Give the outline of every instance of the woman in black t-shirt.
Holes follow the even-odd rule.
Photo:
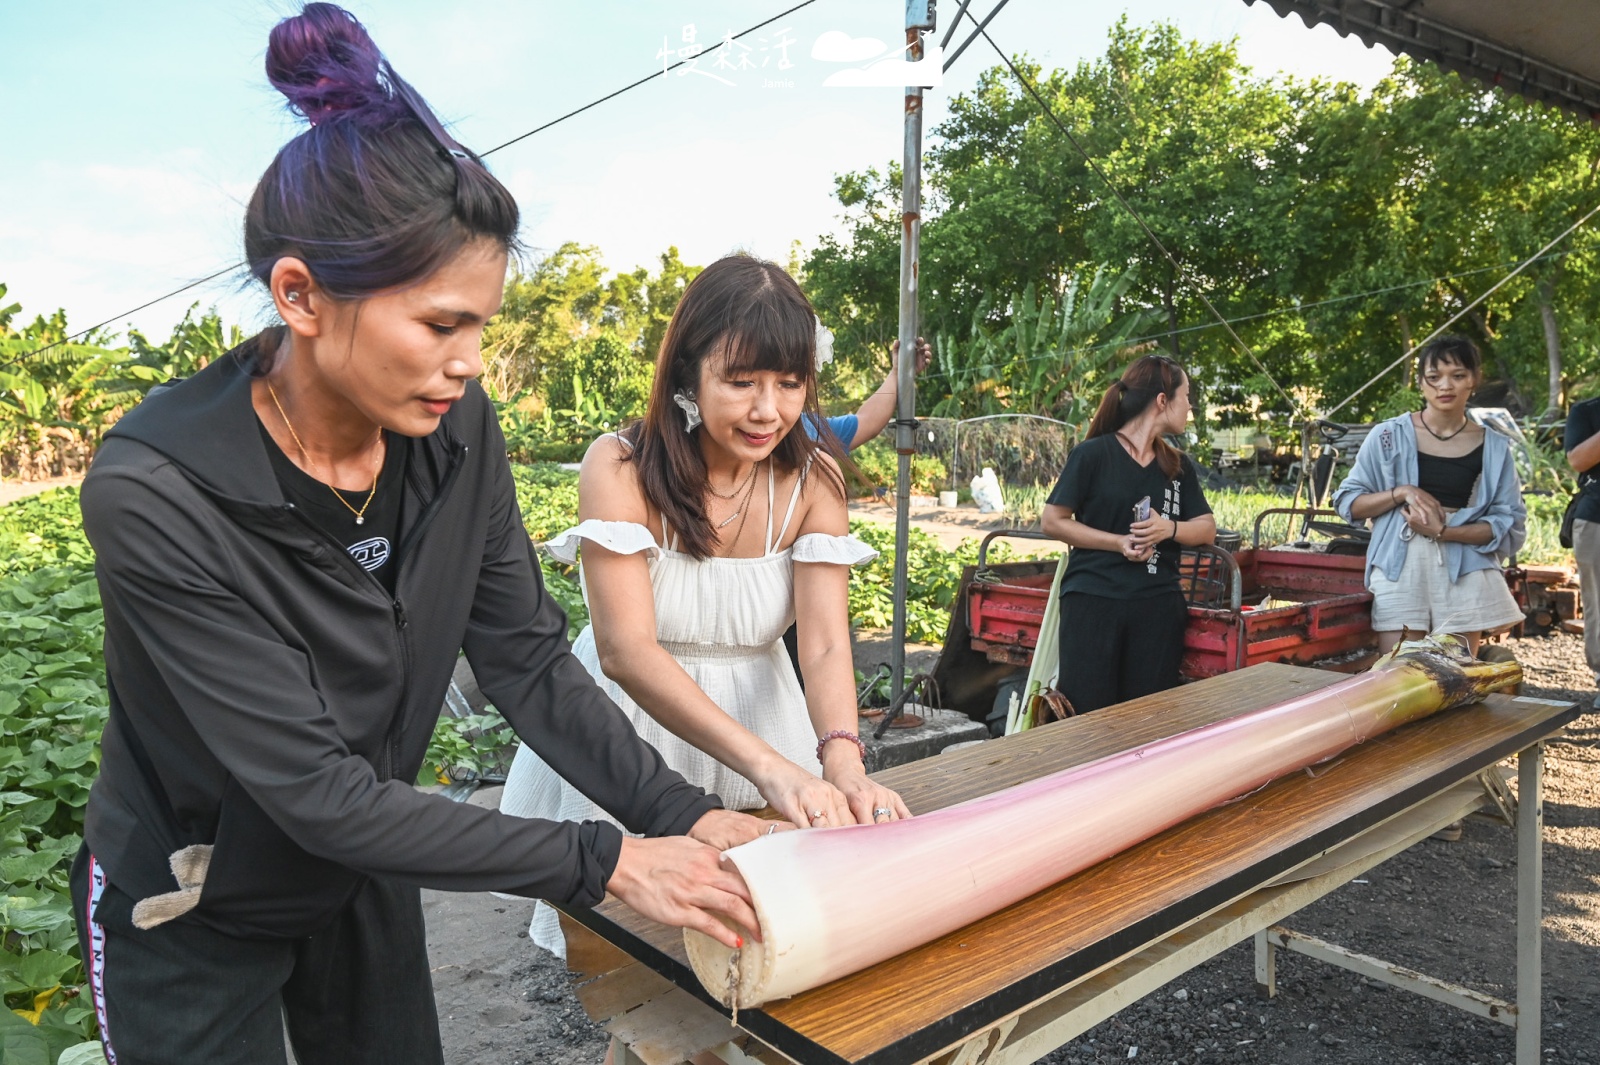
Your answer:
[[[1564,448],[1570,465],[1577,477],[1582,493],[1576,504],[1573,527],[1573,553],[1579,576],[1584,618],[1600,618],[1600,398],[1592,398],[1572,405],[1565,424]],[[1600,622],[1585,627],[1584,640],[1587,663],[1600,688]],[[1600,695],[1594,702],[1600,707]]]
[[[1191,410],[1187,375],[1175,361],[1164,356],[1146,356],[1136,360],[1104,396],[1083,443],[1074,448],[1043,512],[1042,530],[1073,547],[1061,585],[1060,662],[1057,687],[1080,713],[1177,686],[1187,613],[1176,567],[1181,546],[1212,543],[1217,529],[1191,461],[1162,437],[1185,429]]]

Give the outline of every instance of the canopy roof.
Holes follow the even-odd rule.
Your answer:
[[[1344,36],[1353,34],[1368,46],[1379,45],[1551,105],[1600,121],[1600,4],[1592,0],[1264,0],[1280,17],[1298,13],[1307,26],[1327,24]]]

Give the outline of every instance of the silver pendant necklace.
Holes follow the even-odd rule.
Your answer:
[[[717,524],[715,528],[719,531],[729,525],[743,513],[753,498],[755,475],[759,462],[753,465],[744,485],[744,497],[737,509]],[[713,494],[725,499],[731,499],[732,497],[723,497],[712,488]]]

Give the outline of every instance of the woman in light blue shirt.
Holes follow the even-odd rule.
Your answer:
[[[1525,539],[1525,509],[1508,439],[1471,421],[1466,402],[1481,380],[1479,353],[1469,339],[1446,334],[1424,346],[1418,354],[1418,379],[1426,402],[1423,409],[1381,422],[1363,442],[1353,469],[1334,495],[1333,505],[1348,521],[1372,521],[1372,538],[1367,557],[1366,584],[1374,596],[1373,621],[1381,651],[1391,650],[1405,634],[1444,631],[1463,635],[1475,653],[1480,638],[1518,624],[1523,617],[1502,576],[1501,563],[1520,548]]]

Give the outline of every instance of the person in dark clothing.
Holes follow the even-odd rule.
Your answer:
[[[1072,547],[1060,591],[1060,661],[1057,687],[1080,714],[1178,685],[1187,613],[1176,567],[1181,546],[1213,543],[1217,529],[1191,460],[1162,437],[1183,431],[1190,416],[1189,383],[1183,369],[1171,358],[1151,355],[1136,360],[1104,396],[1084,440],[1072,450],[1059,481],[1048,498],[1042,518],[1042,530]]]
[[[1581,493],[1575,505],[1572,540],[1574,560],[1578,571],[1584,618],[1600,618],[1600,398],[1591,398],[1572,405],[1565,423],[1564,447],[1569,463],[1577,478]],[[1600,688],[1600,622],[1585,626],[1584,642],[1587,664]],[[1596,696],[1595,705],[1600,707],[1600,696]]]
[[[719,852],[767,828],[684,781],[641,739],[569,651],[566,618],[542,586],[492,405],[478,384],[480,331],[499,306],[518,213],[512,198],[383,59],[360,24],[336,5],[311,4],[272,31],[267,75],[313,126],[282,149],[253,193],[245,225],[246,258],[283,320],[185,381],[157,389],[109,432],[81,491],[103,601],[110,715],[71,885],[91,994],[108,1063],[281,1064],[285,1025],[300,1065],[442,1062],[418,888],[503,891],[585,907],[611,893],[654,920],[701,930],[732,946],[757,922],[741,880],[720,866]],[[628,828],[522,819],[424,794],[413,788],[458,654],[463,650],[485,692],[523,740]]]

